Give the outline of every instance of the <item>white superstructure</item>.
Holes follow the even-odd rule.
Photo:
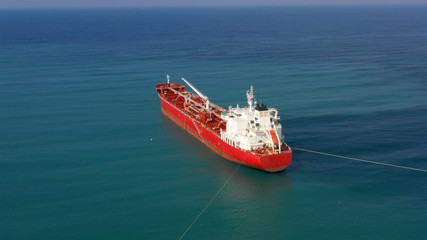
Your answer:
[[[272,154],[276,153],[280,153],[284,138],[282,134],[282,126],[278,121],[280,118],[276,109],[272,108],[268,108],[264,105],[257,105],[253,92],[253,86],[251,86],[249,91],[245,94],[247,95],[248,106],[243,108],[238,105],[234,108],[230,106],[227,112],[222,113],[221,118],[227,122],[225,131],[221,131],[221,139],[225,142],[231,145],[245,150],[268,149]]]

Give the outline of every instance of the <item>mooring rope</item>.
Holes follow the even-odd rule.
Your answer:
[[[357,158],[349,157],[333,154],[316,151],[300,148],[294,147],[290,147],[293,149],[301,151],[307,152],[324,155],[330,156],[338,158],[348,159],[350,160],[364,162],[374,164],[381,165],[398,168],[410,170],[423,172],[427,172],[427,170],[423,169],[409,167],[391,164],[379,162],[368,160],[361,159]]]
[[[203,209],[193,221],[185,231],[180,237],[179,240],[181,240],[195,223],[204,212],[210,205],[217,196],[227,184],[241,165],[239,164],[225,182],[215,194],[209,201],[205,207]]]

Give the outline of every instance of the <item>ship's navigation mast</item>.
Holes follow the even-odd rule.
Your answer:
[[[201,98],[205,100],[205,107],[208,111],[210,103],[208,97],[203,94],[196,88],[185,79],[183,77],[182,80],[194,90]]]
[[[250,88],[251,89],[246,92],[248,104],[249,106],[249,110],[252,111],[253,109],[253,104],[254,96],[253,91],[253,87],[251,84]]]
[[[168,73],[166,77],[167,79],[167,84],[171,83],[170,82],[170,77]]]

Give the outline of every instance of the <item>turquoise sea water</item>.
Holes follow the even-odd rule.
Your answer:
[[[245,104],[245,92],[252,83],[258,101],[278,109],[288,145],[296,147],[427,170],[427,6],[391,7],[181,8],[37,10],[0,10],[0,239],[178,239],[226,181],[237,165],[219,157],[162,115],[154,86],[164,81],[168,72],[176,83],[182,77],[187,78],[215,103],[222,106]],[[240,168],[182,239],[424,239],[427,234],[427,173],[334,158],[295,150],[292,164],[283,172],[272,174],[244,167]]]

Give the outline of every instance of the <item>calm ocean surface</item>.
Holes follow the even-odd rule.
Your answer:
[[[427,170],[427,6],[391,7],[173,8],[58,10],[0,10],[0,239],[178,239],[226,181],[237,165],[219,157],[162,115],[154,86],[164,81],[168,72],[175,83],[186,77],[215,103],[222,106],[245,104],[245,92],[252,83],[258,101],[279,110],[287,142],[295,147]],[[292,164],[283,172],[272,174],[244,167],[239,169],[182,239],[424,239],[427,234],[427,173],[330,157],[295,150]]]

